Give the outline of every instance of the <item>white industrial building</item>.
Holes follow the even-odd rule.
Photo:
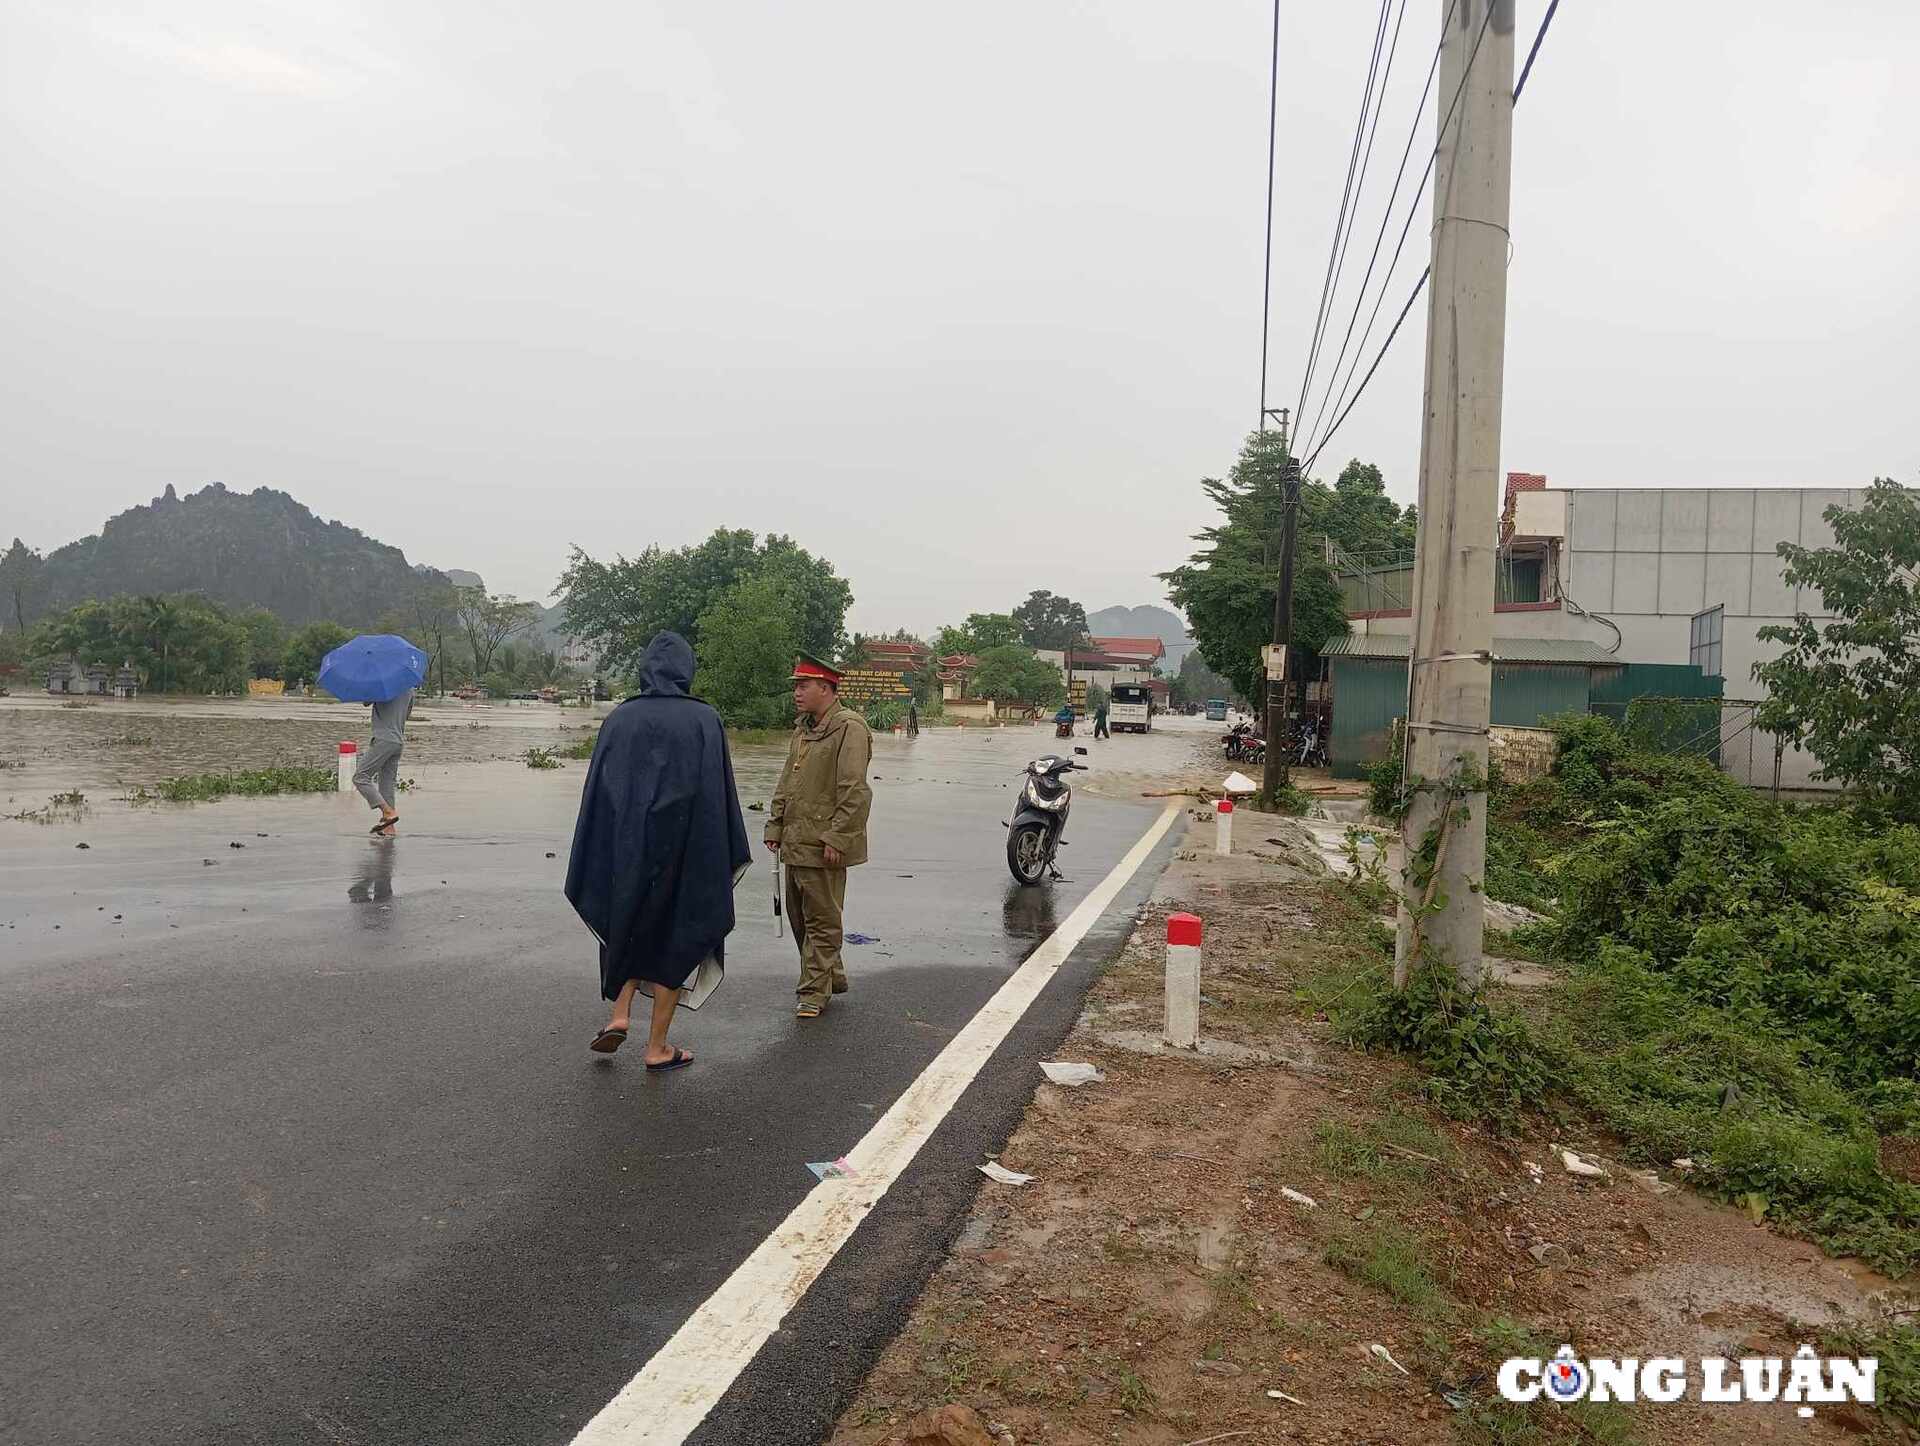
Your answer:
[[[1865,488],[1549,488],[1537,474],[1509,473],[1502,528],[1500,578],[1494,632],[1501,637],[1580,639],[1600,644],[1628,663],[1694,663],[1725,680],[1722,762],[1732,775],[1757,786],[1774,782],[1777,758],[1771,736],[1753,737],[1749,701],[1765,697],[1751,670],[1783,649],[1757,635],[1768,624],[1789,622],[1799,613],[1827,617],[1817,590],[1789,586],[1776,547],[1784,541],[1818,549],[1836,541],[1823,514],[1828,507],[1858,508]],[[1368,582],[1377,592],[1360,600],[1388,606],[1353,609],[1355,633],[1405,633],[1411,625],[1404,603],[1408,581],[1381,583],[1390,570],[1373,569]],[[1810,776],[1817,762],[1790,748],[1779,758],[1779,782],[1789,788],[1820,787]]]

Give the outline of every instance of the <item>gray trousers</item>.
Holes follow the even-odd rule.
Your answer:
[[[354,775],[354,786],[372,807],[378,810],[383,804],[388,808],[395,808],[397,774],[403,745],[398,742],[376,740],[371,743]]]

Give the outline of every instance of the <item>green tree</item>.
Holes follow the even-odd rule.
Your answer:
[[[327,654],[355,636],[346,628],[333,622],[316,622],[297,630],[287,639],[282,660],[283,677],[289,682],[311,682],[317,675],[320,664]]]
[[[417,589],[411,600],[411,629],[408,636],[429,655],[429,666],[436,692],[444,695],[447,688],[447,671],[452,647],[460,635],[458,590],[449,583],[430,582]]]
[[[1227,479],[1206,478],[1201,486],[1223,515],[1220,522],[1195,536],[1204,546],[1184,565],[1160,576],[1168,585],[1170,599],[1186,613],[1193,638],[1242,698],[1260,698],[1263,679],[1260,649],[1271,640],[1283,524],[1283,468],[1288,454],[1277,432],[1251,433]],[[1329,638],[1345,634],[1348,625],[1341,597],[1325,565],[1303,548],[1296,555],[1292,634],[1297,646],[1316,653]],[[1303,486],[1299,527],[1304,534],[1309,524],[1307,494],[1315,489]],[[1324,507],[1331,490],[1318,487],[1316,501]]]
[[[508,641],[531,630],[539,618],[537,606],[505,594],[491,594],[479,587],[464,587],[455,590],[458,624],[471,651],[475,670],[482,674],[495,672],[495,655]]]
[[[1414,507],[1402,508],[1387,496],[1383,477],[1378,466],[1353,459],[1343,468],[1331,489],[1310,481],[1303,490],[1302,505],[1306,531],[1327,536],[1349,553],[1389,554],[1411,558],[1417,540],[1417,519]]]
[[[1237,701],[1244,700],[1232,683],[1209,666],[1200,649],[1196,648],[1189,651],[1183,659],[1179,672],[1171,687],[1171,702],[1176,706],[1204,703],[1215,698]]]
[[[243,691],[248,677],[249,640],[246,628],[220,605],[196,594],[167,594],[88,601],[42,620],[33,633],[34,656],[44,659],[72,658],[84,664],[132,664],[146,687],[156,691],[219,693]]]
[[[749,530],[720,529],[699,545],[671,551],[652,546],[633,559],[617,555],[611,563],[601,563],[577,547],[553,594],[562,599],[569,633],[593,645],[608,670],[631,674],[654,634],[664,629],[678,632],[699,650],[701,619],[738,583],[771,571],[786,580],[797,647],[826,658],[845,652],[844,620],[853,593],[826,558],[816,558],[788,537],[772,534],[761,541]]]
[[[794,579],[776,569],[738,581],[698,619],[696,694],[713,705],[730,727],[774,727],[792,720],[790,676],[795,653],[801,650],[801,608]]]
[[[1877,477],[1858,511],[1834,505],[1824,510],[1837,545],[1815,549],[1783,542],[1778,548],[1789,584],[1816,587],[1832,620],[1821,623],[1803,612],[1791,623],[1763,627],[1758,637],[1785,645],[1780,656],[1754,666],[1753,675],[1770,693],[1756,713],[1756,725],[1808,750],[1820,763],[1819,778],[1839,781],[1857,790],[1869,804],[1900,820],[1920,823],[1920,495]]]
[[[1056,706],[1066,698],[1066,687],[1060,670],[1037,657],[1032,648],[1018,644],[1007,644],[988,649],[979,655],[979,666],[972,676],[971,691],[975,696],[989,698],[999,703],[1020,703],[1044,708]]]
[[[1065,649],[1079,645],[1088,635],[1088,624],[1084,607],[1079,603],[1043,590],[1036,590],[1010,615],[1020,626],[1020,640],[1032,648]]]
[[[248,665],[252,678],[279,678],[283,664],[287,630],[281,620],[268,609],[257,607],[242,611],[235,619],[246,632],[248,639]]]
[[[28,547],[17,536],[5,553],[0,555],[0,632],[8,629],[23,634],[39,617],[45,592],[45,561],[38,551]]]

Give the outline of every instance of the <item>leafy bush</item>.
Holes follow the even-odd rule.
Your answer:
[[[338,788],[338,774],[335,768],[293,766],[220,773],[209,773],[165,779],[156,784],[150,796],[144,789],[133,794],[133,802],[145,802],[154,796],[172,802],[212,801],[229,795],[264,796],[288,793],[336,792]]]
[[[868,704],[862,713],[870,729],[876,732],[889,732],[897,725],[904,723],[907,715],[907,705],[897,700],[883,700]]]
[[[560,768],[562,764],[553,751],[544,748],[530,747],[523,755],[527,768],[534,770],[551,770]]]
[[[1342,1025],[1350,1043],[1387,1047],[1414,1056],[1431,1074],[1422,1089],[1441,1111],[1460,1119],[1486,1119],[1500,1127],[1512,1128],[1525,1110],[1538,1107],[1546,1091],[1548,1076],[1543,1056],[1518,1018],[1491,1008],[1482,993],[1462,988],[1446,968],[1429,965],[1416,968],[1406,990],[1382,992]]]

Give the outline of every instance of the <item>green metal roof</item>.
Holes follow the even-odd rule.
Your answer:
[[[1495,637],[1493,641],[1493,661],[1505,663],[1580,665],[1619,667],[1626,661],[1588,640]],[[1347,634],[1330,640],[1320,650],[1322,656],[1404,660],[1410,655],[1410,637],[1405,634],[1369,634]]]

